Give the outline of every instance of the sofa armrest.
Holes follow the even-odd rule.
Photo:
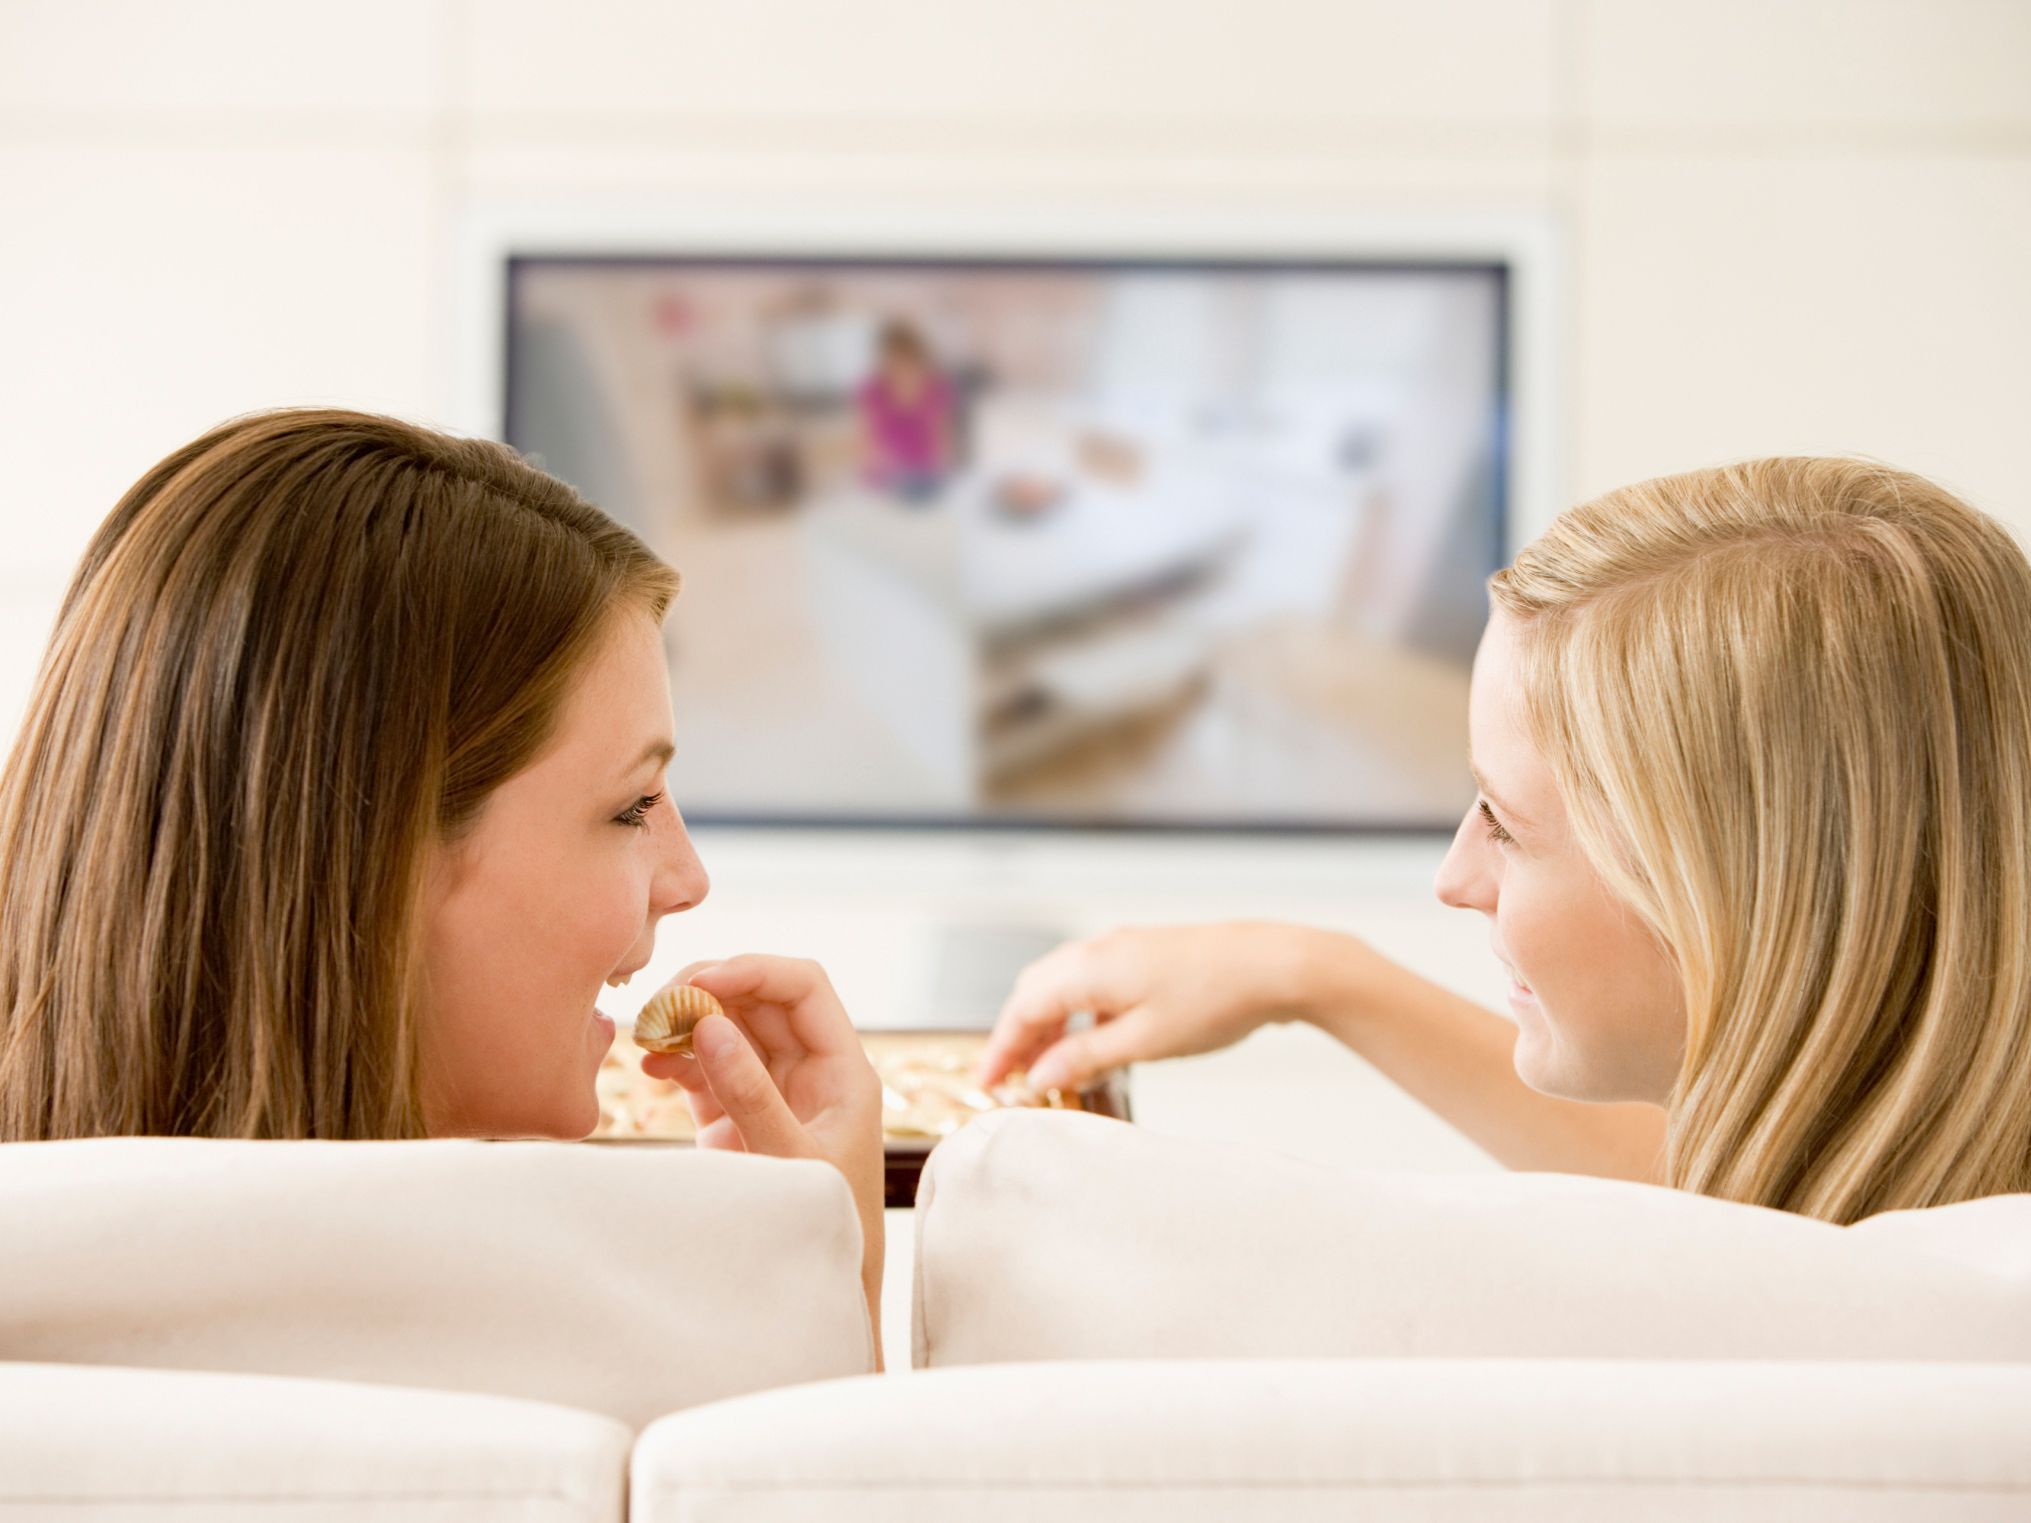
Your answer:
[[[984,1366],[825,1382],[715,1403],[656,1421],[639,1436],[631,1469],[631,1523],[776,1523],[1035,1518],[1227,1523],[1234,1518],[1414,1520],[1418,1523],[1606,1523],[1757,1518],[1848,1523],[1923,1517],[1930,1523],[1994,1523],[2031,1515],[2031,1366],[1887,1362],[1815,1363],[1417,1358],[1365,1360],[1101,1361]]]

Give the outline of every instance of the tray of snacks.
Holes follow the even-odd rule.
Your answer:
[[[975,1086],[970,1075],[989,1034],[981,1030],[862,1030],[862,1042],[882,1082],[887,1206],[912,1206],[923,1165],[933,1146],[977,1115],[1013,1106],[1082,1110],[1126,1120],[1130,1118],[1126,1074],[1116,1072],[1083,1091],[1032,1091],[1018,1071],[988,1092]],[[676,1083],[643,1074],[640,1065],[645,1050],[625,1027],[617,1035],[597,1074],[600,1121],[590,1142],[689,1145],[696,1135],[684,1090]]]

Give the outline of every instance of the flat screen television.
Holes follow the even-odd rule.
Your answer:
[[[1505,560],[1511,487],[1512,270],[1502,258],[1147,258],[575,251],[513,252],[506,261],[502,436],[639,533],[685,581],[666,627],[678,745],[672,776],[694,823],[1287,832],[1450,829],[1470,797],[1465,706],[1471,660],[1486,614],[1484,579]]]

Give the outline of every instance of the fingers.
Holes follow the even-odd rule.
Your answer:
[[[1071,1013],[1101,1004],[1093,994],[1094,962],[1089,943],[1077,942],[1060,947],[1023,970],[1002,1009],[975,1070],[975,1081],[983,1087],[998,1083],[1010,1070],[1028,1066],[1042,1051],[1060,1038]]]
[[[734,997],[789,1005],[810,995],[817,988],[831,994],[830,983],[821,966],[814,961],[763,954],[745,954],[701,966],[681,977],[711,991],[720,998]]]
[[[701,1148],[735,1151],[747,1151],[738,1130],[731,1118],[721,1115],[710,1121],[699,1124],[694,1145]]]
[[[643,1072],[653,1077],[676,1083],[688,1090],[695,1092],[705,1088],[704,1076],[694,1055],[651,1053],[645,1052],[640,1065]]]
[[[729,1019],[713,1014],[699,1023],[692,1041],[711,1094],[747,1151],[782,1157],[814,1156],[811,1139],[790,1109],[755,1049]]]
[[[803,1046],[791,1033],[789,1015],[781,1008],[741,998],[697,982],[699,975],[721,966],[722,959],[705,959],[689,964],[657,989],[659,994],[692,984],[718,997],[722,1009],[755,1048],[773,1064],[802,1055]],[[643,1071],[654,1077],[674,1082],[691,1091],[704,1091],[706,1079],[693,1054],[649,1054],[642,1060]]]
[[[653,1077],[677,1083],[693,1094],[706,1091],[704,1076],[694,1055],[687,1054],[645,1053],[641,1063],[642,1071]],[[707,959],[689,964],[658,989],[659,993],[691,982],[694,975],[717,965],[717,960]]]
[[[687,980],[715,996],[730,1012],[751,1013],[753,1033],[769,1046],[778,1045],[779,1034],[767,1019],[774,1008],[784,1013],[786,1034],[806,1051],[821,1056],[847,1055],[860,1049],[860,1041],[822,967],[813,961],[758,954],[746,954],[699,968]]]
[[[644,1053],[640,1064],[641,1070],[650,1077],[676,1083],[682,1087],[695,1128],[702,1128],[723,1116],[724,1112],[708,1086],[701,1066],[695,1057],[675,1054]]]
[[[998,1022],[976,1064],[973,1077],[977,1087],[988,1088],[1000,1083],[1010,1071],[1027,1067],[1063,1033],[1064,1017],[1045,1023],[1026,1023],[1019,1027],[1005,1028]]]
[[[1027,1079],[1031,1088],[1038,1090],[1082,1090],[1108,1070],[1123,1066],[1142,1056],[1144,1022],[1139,1011],[1130,1011],[1119,1018],[1068,1036],[1051,1046],[1028,1067]]]
[[[640,1064],[642,1071],[649,1076],[675,1083],[695,1097],[711,1095],[703,1069],[694,1050],[675,1053],[643,1052]],[[758,1040],[742,1016],[729,1014],[728,1018],[760,1050],[765,1050],[766,1044]]]

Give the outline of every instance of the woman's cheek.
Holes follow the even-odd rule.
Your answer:
[[[648,892],[646,871],[631,862],[605,870],[597,884],[588,884],[581,902],[585,912],[579,928],[580,942],[602,978],[631,961],[629,955],[643,938]]]

